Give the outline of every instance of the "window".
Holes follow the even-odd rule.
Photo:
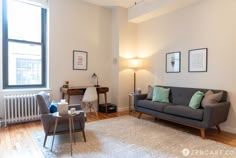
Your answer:
[[[38,6],[23,2],[15,0],[3,0],[3,89],[12,88],[21,88],[46,87],[46,10]]]

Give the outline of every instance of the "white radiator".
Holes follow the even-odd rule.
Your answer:
[[[40,119],[40,115],[38,106],[36,100],[36,94],[25,94],[23,95],[10,95],[4,96],[5,115],[5,126],[8,124],[23,122],[26,122]]]

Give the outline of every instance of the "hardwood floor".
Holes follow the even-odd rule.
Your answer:
[[[32,133],[36,131],[43,130],[42,125],[40,121],[36,121],[34,122],[17,124],[13,125],[10,125],[7,127],[0,128],[0,158],[19,158],[23,157],[25,158],[32,157],[36,158],[40,157],[44,157],[38,146],[34,140]],[[206,131],[206,139],[210,139],[226,144],[236,147],[236,134],[232,134],[227,132],[222,131],[219,135],[216,131],[218,130],[212,129]],[[162,120],[155,120],[153,116],[151,116],[143,114],[141,118],[142,119],[144,119],[156,122],[156,123],[171,127],[179,130],[185,132],[200,136],[199,130],[188,127],[181,125]],[[117,117],[125,115],[128,115],[128,112],[117,112],[119,113],[106,114],[102,113],[98,113],[99,117],[98,119],[94,114],[87,114],[88,117],[87,122]],[[136,113],[132,113],[132,116],[136,117],[139,115]]]

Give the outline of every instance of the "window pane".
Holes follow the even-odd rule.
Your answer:
[[[11,0],[9,1],[8,2],[8,38],[11,39],[25,40],[28,41],[41,42],[41,8],[20,2]]]
[[[8,55],[8,63],[9,71],[8,75],[9,79],[9,85],[27,85],[38,84],[42,84],[42,75],[41,77],[42,71],[42,65],[41,46],[39,45],[25,44],[13,42],[9,42],[8,45],[9,54]]]

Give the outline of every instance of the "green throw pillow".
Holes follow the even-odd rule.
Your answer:
[[[169,103],[169,93],[170,89],[168,88],[164,88],[155,86],[153,89],[153,94],[152,101],[156,101]]]
[[[197,91],[192,97],[190,101],[189,106],[190,107],[194,109],[196,109],[200,107],[201,102],[204,95],[204,93],[200,91]]]

